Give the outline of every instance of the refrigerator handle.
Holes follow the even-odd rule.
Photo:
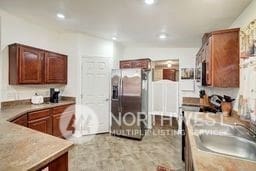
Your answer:
[[[119,112],[122,112],[122,102],[123,88],[123,81],[121,77],[120,82],[120,86],[119,95],[118,93],[119,101],[118,99],[119,103],[118,105],[119,109]]]

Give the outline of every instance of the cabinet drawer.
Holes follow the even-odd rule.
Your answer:
[[[75,111],[75,105],[64,105],[66,106],[61,106],[53,108],[53,114],[57,114],[65,112],[71,112]]]
[[[28,119],[29,121],[33,120],[38,119],[49,116],[50,114],[50,109],[44,109],[46,110],[41,110],[33,112],[28,113]]]

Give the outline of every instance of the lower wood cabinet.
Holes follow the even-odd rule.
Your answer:
[[[26,127],[27,127],[27,123],[28,125],[27,120],[27,114],[23,115],[12,121],[14,123],[18,125],[20,125]]]
[[[62,105],[64,106],[60,106],[52,108],[30,112],[21,116],[16,119],[11,121],[12,122],[35,130],[62,138],[66,138],[70,136],[71,136],[74,131],[75,111],[75,105]]]
[[[74,125],[75,113],[74,106],[70,105],[66,106],[63,106],[54,108],[53,111],[53,116],[52,114],[53,122],[53,135],[59,137],[64,138],[70,136],[74,131]]]
[[[191,150],[189,138],[188,133],[187,126],[185,129],[185,171],[192,171],[194,170],[193,166],[193,162]]]
[[[42,168],[37,171],[68,171],[68,152],[64,154],[58,158],[49,163],[48,165],[43,167],[44,168]]]
[[[47,110],[42,110],[34,112],[32,112],[28,113],[28,127],[35,130],[45,133],[50,134],[52,134],[52,120],[51,116],[50,109],[45,109]]]
[[[31,121],[28,122],[28,127],[35,130],[45,133],[50,134],[52,134],[52,120],[51,116],[47,116],[49,117],[46,117],[39,119]]]

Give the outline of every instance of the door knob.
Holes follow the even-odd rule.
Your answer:
[[[106,98],[105,101],[109,101],[109,98]]]

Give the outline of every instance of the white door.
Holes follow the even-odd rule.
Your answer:
[[[109,132],[109,120],[110,113],[109,106],[110,100],[109,102],[110,92],[109,88],[110,84],[110,59],[101,57],[92,57],[88,58],[82,58],[82,74],[81,72],[82,81],[81,89],[82,95],[81,102],[83,106],[86,106],[86,108],[89,108],[94,118],[92,122],[85,122],[83,126],[83,135],[90,134],[98,133]]]

